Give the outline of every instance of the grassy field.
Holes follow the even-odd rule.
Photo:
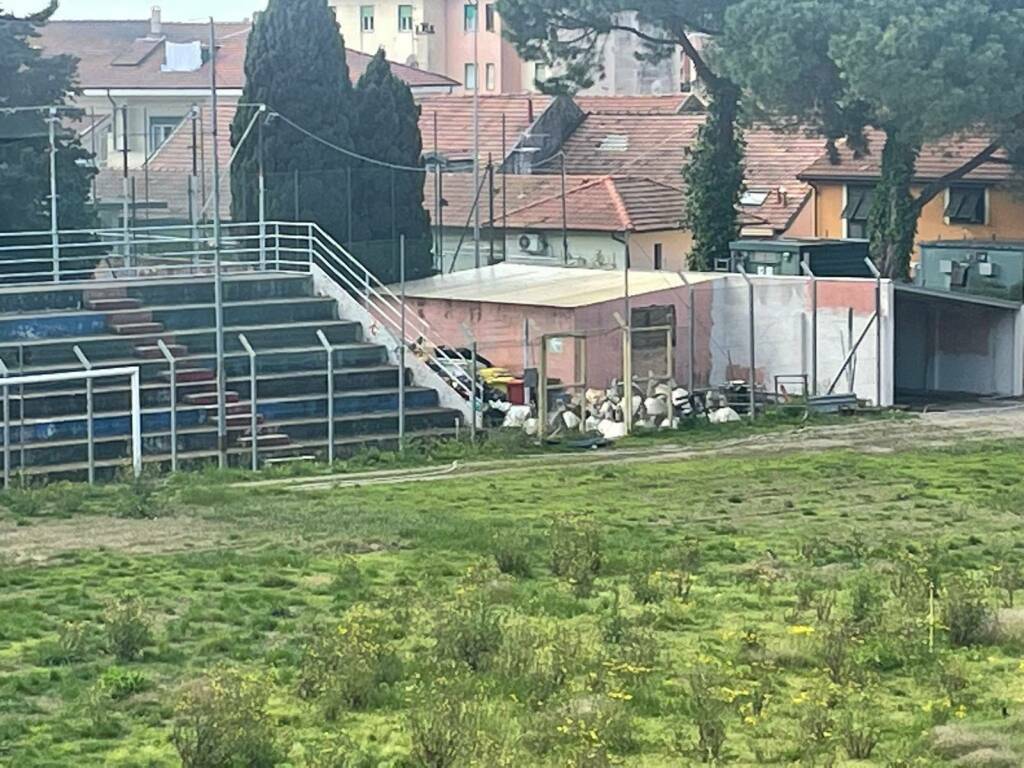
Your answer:
[[[65,485],[0,495],[0,764],[15,766],[344,766],[609,766],[747,765],[1018,766],[1024,755],[1024,612],[1014,606],[1024,579],[1024,444],[992,443],[881,455],[842,451],[700,458],[676,463],[534,468],[506,476],[328,490],[245,489],[213,474],[98,488]]]

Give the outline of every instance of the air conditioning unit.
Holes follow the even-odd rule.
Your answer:
[[[542,255],[546,253],[547,249],[547,244],[546,237],[541,233],[524,233],[518,237],[518,243],[520,251],[533,255]]]
[[[422,22],[417,24],[415,30],[416,34],[428,35],[435,34],[435,29],[434,25],[427,22]]]

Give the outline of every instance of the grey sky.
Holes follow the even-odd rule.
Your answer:
[[[148,19],[152,5],[161,5],[163,20],[168,21],[195,21],[204,20],[212,14],[216,20],[233,21],[251,17],[253,11],[262,9],[266,4],[266,0],[61,0],[55,19]],[[47,0],[2,0],[2,6],[5,10],[19,14],[45,7]]]

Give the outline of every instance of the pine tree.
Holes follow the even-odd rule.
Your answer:
[[[231,144],[238,150],[231,167],[232,217],[237,221],[255,221],[258,217],[258,165],[261,142],[266,184],[266,214],[268,219],[312,221],[341,243],[347,240],[349,200],[346,171],[350,161],[346,155],[299,131],[289,120],[328,143],[351,151],[350,123],[353,107],[353,95],[343,40],[333,12],[325,0],[270,0],[265,11],[257,15],[248,39],[245,64],[245,86],[241,100],[243,104],[266,104],[268,112],[244,142],[240,141],[257,108],[240,106],[231,125]]]
[[[0,113],[0,232],[46,230],[50,227],[49,129],[46,109]],[[0,107],[12,108],[42,105],[65,106],[74,95],[77,75],[77,61],[71,56],[46,57],[30,42],[38,35],[36,28],[45,23],[56,8],[53,3],[45,11],[21,19],[0,11]],[[95,171],[88,163],[91,156],[81,145],[75,132],[64,124],[76,114],[61,109],[57,135],[58,225],[61,229],[80,229],[96,226],[96,218],[90,201],[91,181]]]
[[[361,191],[354,204],[356,212],[355,240],[375,241],[376,245],[353,245],[354,254],[366,253],[370,268],[385,282],[397,279],[393,238],[406,235],[406,276],[410,279],[426,276],[431,270],[429,216],[424,207],[424,172],[395,169],[371,163],[356,162],[353,187]],[[419,128],[419,106],[415,104],[409,87],[392,73],[382,48],[372,59],[355,87],[356,107],[352,135],[357,153],[392,166],[422,168],[422,140]]]

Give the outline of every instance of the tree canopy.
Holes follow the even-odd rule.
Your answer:
[[[727,12],[723,31],[711,56],[717,67],[744,87],[748,106],[782,122],[795,122],[819,131],[832,141],[845,136],[857,152],[881,152],[881,176],[869,220],[872,256],[887,276],[906,277],[921,208],[944,188],[992,156],[1024,112],[1024,51],[1018,43],[1024,33],[1024,4],[1010,0],[836,0],[741,0]],[[981,131],[993,137],[985,151],[948,176],[915,192],[913,182],[917,157],[924,143],[964,131]],[[885,134],[885,147],[869,147],[864,132],[872,126]]]
[[[355,239],[388,243],[374,260],[373,270],[382,278],[396,278],[393,259],[387,258],[394,237],[406,235],[406,274],[410,279],[428,275],[431,269],[429,216],[424,206],[424,174],[422,170],[422,140],[419,128],[420,109],[405,82],[393,74],[381,48],[372,59],[357,83],[352,136],[355,148],[359,154],[398,168],[358,161],[353,165],[354,187],[360,191],[355,203]]]
[[[46,230],[50,226],[49,114],[46,109],[0,112],[0,232]],[[45,23],[56,8],[54,2],[47,9],[31,16],[19,18],[0,11],[0,107],[11,110],[21,107],[66,106],[76,93],[77,61],[71,56],[45,56],[31,43],[38,35],[36,28]],[[66,126],[77,114],[62,108],[58,116],[57,137],[58,226],[63,229],[77,229],[96,226],[95,213],[90,203],[91,181],[95,171],[88,162],[91,156],[81,145],[75,132]]]
[[[682,217],[691,229],[694,241],[691,268],[708,268],[715,258],[728,256],[727,244],[738,232],[737,204],[742,188],[742,137],[740,129],[739,89],[704,58],[693,38],[695,34],[716,36],[723,31],[727,11],[738,0],[650,0],[641,4],[613,0],[500,0],[499,6],[511,40],[525,58],[549,63],[556,74],[545,83],[548,90],[565,91],[589,87],[603,75],[602,53],[612,31],[633,34],[642,44],[638,55],[654,61],[670,55],[678,48],[690,59],[710,98],[710,124],[701,131],[690,161],[682,171],[688,192]]]
[[[343,39],[334,15],[325,0],[270,0],[265,11],[256,16],[247,44],[242,104],[265,104],[271,114],[261,119],[260,129],[241,141],[257,109],[246,105],[237,110],[231,128],[231,143],[238,150],[231,168],[232,216],[239,221],[255,221],[258,215],[258,173],[261,140],[266,182],[266,217],[314,221],[341,243],[346,240],[348,231],[349,191],[347,185],[348,157],[296,129],[282,117],[295,122],[320,139],[347,150],[354,149],[349,126],[355,107]]]

